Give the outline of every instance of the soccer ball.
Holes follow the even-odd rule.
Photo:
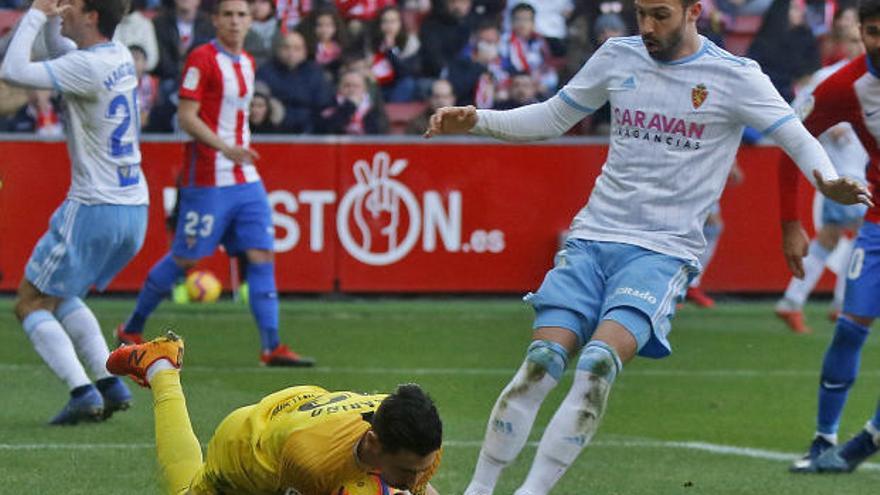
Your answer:
[[[379,475],[375,474],[370,474],[356,481],[350,482],[339,489],[334,495],[409,495],[410,492],[398,490],[390,487],[383,481]]]
[[[209,271],[197,270],[190,273],[187,277],[185,283],[186,288],[190,301],[205,303],[212,303],[216,301],[220,295],[222,290],[222,285],[215,275]]]

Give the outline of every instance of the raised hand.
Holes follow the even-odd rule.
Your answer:
[[[64,15],[62,14],[71,7],[70,0],[34,0],[31,6],[33,8],[41,11],[48,17]]]
[[[477,123],[477,114],[475,106],[466,106],[464,107],[444,107],[437,110],[430,118],[428,127],[424,135],[425,139],[436,135],[449,134],[464,134],[470,131]]]
[[[826,181],[818,170],[814,170],[813,174],[816,181],[816,188],[826,197],[842,204],[854,204],[861,203],[873,208],[874,204],[871,198],[871,194],[865,186],[852,179],[843,177],[833,180]]]

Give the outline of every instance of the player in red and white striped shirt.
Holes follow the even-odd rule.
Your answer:
[[[212,254],[221,242],[230,256],[246,255],[247,260],[246,278],[249,286],[249,301],[261,335],[262,346],[261,361],[269,366],[312,366],[315,361],[299,356],[281,343],[278,334],[278,303],[275,283],[273,246],[274,234],[267,194],[254,164],[260,155],[250,148],[249,107],[254,88],[254,60],[242,47],[251,23],[249,0],[219,0],[213,18],[218,38],[193,50],[186,62],[180,89],[179,119],[181,128],[193,137],[194,141],[187,143],[179,200],[179,218],[172,250],[152,268],[139,295],[136,308],[125,324],[116,331],[121,342],[140,342],[145,321],[178,279],[201,259]]]

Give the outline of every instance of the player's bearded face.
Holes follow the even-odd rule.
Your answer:
[[[866,53],[874,67],[880,67],[880,18],[873,18],[865,20],[861,25],[861,36],[865,49]]]
[[[656,60],[665,61],[670,61],[675,59],[681,47],[688,21],[688,14],[678,0],[656,2],[649,0],[644,0],[636,3],[637,16],[640,32],[649,55]]]

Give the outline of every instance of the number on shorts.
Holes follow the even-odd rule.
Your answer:
[[[865,255],[865,252],[863,248],[855,248],[852,254],[849,267],[847,275],[848,279],[857,279],[861,274],[863,267]]]
[[[192,211],[188,211],[185,216],[184,233],[188,236],[194,236],[198,235],[202,237],[207,237],[212,233],[214,221],[214,216],[210,214],[199,216],[198,212]]]

